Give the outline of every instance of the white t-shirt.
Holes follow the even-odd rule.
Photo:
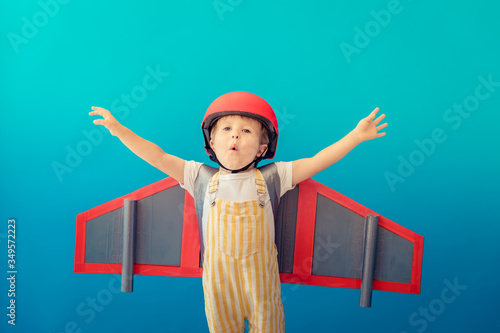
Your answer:
[[[237,202],[241,202],[255,200],[259,199],[256,189],[255,182],[255,168],[247,172],[232,174],[219,174],[219,185],[216,197],[222,200]],[[281,185],[281,190],[280,197],[284,195],[288,190],[295,188],[292,185],[292,162],[276,162],[277,170]],[[179,185],[186,190],[194,197],[194,189],[195,181],[202,163],[191,161],[186,161],[184,172],[184,184]],[[265,209],[271,232],[270,238],[274,240],[274,218],[269,195],[266,191],[265,204]],[[207,189],[205,196],[202,223],[204,238],[206,237],[208,213],[210,210],[210,196]],[[206,248],[206,239],[203,240]]]

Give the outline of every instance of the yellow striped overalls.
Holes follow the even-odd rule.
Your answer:
[[[249,332],[284,332],[284,317],[277,260],[277,252],[274,240],[270,238],[271,233],[264,208],[264,200],[267,186],[259,169],[255,169],[256,188],[259,199],[245,202],[234,202],[217,199],[219,172],[214,175],[209,184],[210,203],[211,207],[207,221],[206,242],[203,265],[203,283],[206,315],[210,332],[244,332],[244,318],[249,320]]]

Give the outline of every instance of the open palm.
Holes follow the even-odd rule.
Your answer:
[[[384,132],[379,133],[379,131],[386,127],[389,124],[385,123],[378,125],[385,117],[385,114],[380,115],[379,117],[375,119],[376,115],[380,109],[377,107],[372,111],[368,117],[362,119],[358,124],[355,129],[357,136],[361,142],[381,137],[387,134]]]

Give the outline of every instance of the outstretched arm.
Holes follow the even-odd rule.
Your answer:
[[[349,133],[339,141],[324,149],[312,157],[293,161],[292,166],[292,181],[293,185],[311,177],[335,163],[341,159],[361,142],[385,136],[385,132],[379,133],[379,131],[387,126],[387,123],[378,125],[385,117],[384,113],[376,119],[375,118],[379,108],[375,108],[368,116],[360,121],[354,130]]]
[[[159,147],[155,144],[140,137],[130,130],[119,123],[108,110],[98,107],[92,107],[93,111],[88,114],[91,115],[99,115],[103,117],[103,119],[96,119],[92,122],[97,125],[102,125],[106,127],[113,136],[117,136],[132,152],[153,166],[172,177],[181,183],[184,183],[184,170],[185,160],[179,158],[175,156],[166,153]]]

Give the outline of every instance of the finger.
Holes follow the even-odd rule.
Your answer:
[[[104,108],[98,107],[93,106],[92,108],[94,111],[89,112],[89,115],[100,115],[104,117],[110,112]]]
[[[91,116],[96,115],[102,116],[105,120],[106,118],[106,114],[104,112],[98,111],[91,111],[93,112],[89,112],[90,117]]]
[[[369,120],[373,120],[376,116],[376,115],[379,110],[379,109],[377,106],[370,114],[368,117]]]
[[[93,106],[90,108],[94,111],[93,112],[103,113],[110,112],[106,109],[101,107]]]
[[[101,108],[94,106],[93,106],[90,108],[94,111],[97,111]]]
[[[388,125],[389,124],[385,123],[381,125],[376,127],[376,130],[377,132],[382,129],[388,126]]]
[[[381,132],[383,133],[378,133],[377,136],[377,138],[382,137],[386,135],[386,132]]]
[[[89,112],[89,115],[102,114],[102,109],[98,107],[93,106],[90,108],[94,111]]]
[[[103,125],[103,119],[97,119],[92,122],[96,125]]]
[[[380,115],[377,119],[374,120],[375,125],[379,125],[377,124],[387,116],[384,114]]]

